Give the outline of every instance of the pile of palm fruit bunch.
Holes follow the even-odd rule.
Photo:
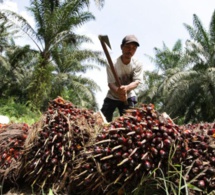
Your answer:
[[[2,124],[0,127],[0,176],[1,184],[5,183],[13,183],[17,180],[14,178],[17,178],[19,173],[19,168],[21,165],[21,161],[23,156],[24,150],[24,144],[28,135],[29,130],[30,128],[27,124],[23,123],[15,124],[17,123],[13,123],[9,124]]]
[[[183,172],[184,178],[187,184],[194,186],[196,190],[202,191],[203,194],[208,194],[215,190],[215,123],[202,123],[198,124],[188,124],[179,127],[183,129],[181,137],[182,136],[186,144],[186,153],[187,158],[182,163],[183,168]]]
[[[175,188],[181,194],[211,194],[215,189],[215,123],[210,123],[179,125],[175,124],[171,118],[165,113],[160,113],[156,111],[153,104],[143,104],[138,107],[126,110],[125,115],[115,118],[111,123],[106,123],[102,115],[86,109],[81,109],[60,97],[49,102],[47,110],[43,115],[41,120],[31,126],[24,124],[17,124],[1,125],[0,130],[0,175],[2,180],[13,178],[21,188],[18,180],[32,187],[35,193],[46,192],[51,189],[54,194],[72,194],[76,195],[105,194],[157,194],[161,195],[171,191]],[[169,182],[164,185],[164,180]]]
[[[73,162],[77,155],[87,144],[95,134],[95,118],[92,111],[85,109],[80,109],[78,108],[70,102],[58,97],[50,102],[47,110],[40,122],[33,126],[26,141],[25,146],[26,151],[24,157],[22,174],[24,175],[25,182],[31,185],[36,190],[44,190],[52,189],[55,191],[63,191],[68,181],[68,173],[70,173],[73,167]]]
[[[108,125],[104,126],[101,131],[97,134],[94,144],[86,148],[86,150],[82,151],[74,163],[74,167],[71,176],[71,182],[70,189],[72,193],[79,194],[115,194],[121,192],[129,194],[135,193],[136,188],[143,178],[152,175],[159,177],[161,173],[154,171],[160,169],[164,175],[167,175],[169,170],[167,165],[170,157],[173,164],[180,164],[187,159],[187,150],[185,141],[181,135],[183,130],[176,125],[167,114],[159,114],[154,108],[154,104],[143,104],[141,107],[127,110],[125,115],[116,119]]]

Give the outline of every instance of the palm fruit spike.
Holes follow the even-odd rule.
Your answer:
[[[113,193],[113,191],[117,191],[116,187],[125,187],[127,193],[129,193],[136,188],[137,184],[140,183],[143,173],[147,174],[159,165],[160,167],[164,166],[165,168],[168,158],[168,154],[177,141],[180,145],[178,138],[180,135],[180,128],[170,120],[164,121],[160,121],[159,118],[160,114],[154,110],[154,106],[151,104],[149,105],[142,105],[142,107],[133,109],[129,109],[125,115],[114,120],[109,125],[105,125],[97,137],[94,145],[87,148],[87,154],[84,150],[82,154],[84,156],[81,161],[81,157],[76,161],[77,165],[71,178],[73,190],[79,192],[80,194],[89,192],[90,190],[97,189],[92,193],[96,194],[109,193]],[[168,145],[162,144],[167,139],[172,143]],[[160,150],[165,150],[166,156],[160,155]],[[81,165],[86,163],[86,162],[91,165],[89,168]],[[81,183],[80,188],[74,186],[76,182]],[[85,171],[85,175],[76,176]],[[160,144],[160,148],[156,148],[156,144]],[[106,149],[107,147],[111,149],[107,153]],[[87,174],[94,175],[89,178]],[[97,178],[100,178],[97,184]]]
[[[14,183],[18,180],[19,170],[20,165],[21,167],[22,162],[22,158],[24,151],[24,144],[28,134],[30,128],[27,124],[23,123],[18,123],[20,124],[12,123],[14,124],[9,124],[5,125],[0,128],[0,169],[1,173],[0,177],[1,179],[1,183],[7,184],[5,183],[10,182],[10,184]]]
[[[73,105],[71,102],[67,101],[60,97],[59,97],[50,102],[48,109],[40,126],[36,126],[33,130],[30,136],[32,136],[31,140],[26,146],[27,151],[25,155],[25,161],[27,162],[23,170],[25,173],[25,180],[30,184],[36,189],[40,190],[40,186],[43,186],[43,190],[47,190],[55,186],[61,186],[61,188],[66,187],[62,185],[61,180],[68,181],[65,177],[66,172],[72,169],[72,164],[75,157],[83,148],[87,144],[91,137],[94,133],[95,119],[92,111],[84,109],[80,109]],[[35,173],[37,176],[37,181],[35,182]],[[65,181],[64,185],[67,185]]]

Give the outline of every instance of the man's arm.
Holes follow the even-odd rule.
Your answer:
[[[126,93],[127,93],[134,89],[139,85],[140,81],[136,80],[137,81],[134,81],[127,85],[122,85],[121,88],[123,88]]]
[[[134,81],[132,82],[128,85],[122,85],[119,87],[117,86],[113,83],[109,83],[108,85],[111,90],[116,94],[117,94],[117,95],[121,101],[126,101],[127,99],[127,95],[130,91],[134,89],[139,85],[140,81]]]
[[[118,86],[114,83],[108,83],[108,85],[111,91],[112,91],[118,96],[119,100],[124,102],[127,101],[127,93],[124,88],[123,86],[118,87],[120,86]]]

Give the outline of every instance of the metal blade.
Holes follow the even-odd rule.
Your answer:
[[[105,45],[109,45],[108,46],[111,50],[111,47],[108,36],[106,35],[99,35],[98,37],[100,41],[101,41],[105,43],[107,44]]]

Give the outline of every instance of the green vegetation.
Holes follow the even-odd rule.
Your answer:
[[[215,117],[215,111],[214,107],[215,99],[215,60],[214,56],[215,50],[215,11],[212,16],[210,26],[208,31],[205,30],[199,18],[194,14],[193,19],[194,27],[184,24],[185,27],[190,35],[190,40],[187,40],[184,49],[182,43],[179,39],[175,44],[171,50],[164,43],[162,49],[154,48],[155,52],[155,58],[149,56],[152,61],[154,62],[157,67],[155,71],[145,73],[145,88],[140,93],[140,98],[141,102],[150,103],[152,101],[161,112],[166,112],[178,123],[197,123],[201,121],[208,122],[213,122]]]
[[[1,105],[0,110],[0,114],[3,115],[8,116],[10,120],[11,123],[26,123],[30,125],[38,121],[42,115],[42,113],[38,110],[36,108],[34,109],[30,109],[30,107],[24,104],[17,103],[15,99],[11,98],[9,99],[4,99],[6,100],[1,99],[0,102]]]
[[[102,53],[97,51],[80,49],[83,43],[91,42],[90,38],[80,34],[75,33],[77,28],[95,19],[94,15],[88,9],[90,1],[86,0],[64,1],[35,1],[31,1],[28,11],[33,15],[36,26],[32,26],[22,17],[16,13],[8,10],[0,10],[0,99],[6,100],[11,98],[15,100],[16,104],[27,106],[30,111],[36,108],[41,112],[45,111],[49,101],[59,96],[61,96],[79,106],[94,110],[98,109],[95,96],[96,92],[100,90],[100,86],[91,79],[87,78],[84,74],[89,70],[98,69],[107,63],[102,57]],[[183,24],[190,36],[190,40],[187,40],[185,44],[179,39],[170,50],[164,42],[162,49],[154,47],[155,57],[148,56],[156,66],[155,70],[151,72],[145,72],[143,76],[145,85],[138,94],[140,103],[153,103],[160,112],[166,112],[179,124],[187,123],[206,122],[213,122],[215,115],[214,102],[215,104],[215,62],[214,55],[215,51],[214,47],[215,43],[215,11],[212,15],[209,30],[205,30],[202,23],[196,14],[193,15],[193,25]],[[20,30],[32,40],[32,42],[22,47],[15,44],[15,38]],[[104,0],[94,0],[99,9],[104,6]],[[28,45],[34,44],[34,50]]]
[[[26,101],[30,105],[42,111],[46,109],[48,101],[58,96],[62,96],[80,106],[96,110],[98,107],[95,100],[95,92],[101,88],[93,81],[83,76],[85,72],[95,68],[99,69],[99,66],[104,66],[106,62],[101,57],[101,52],[89,50],[81,50],[80,48],[83,43],[92,41],[84,35],[80,35],[75,33],[76,28],[79,27],[87,22],[95,19],[93,15],[88,11],[89,1],[40,1],[32,1],[28,10],[33,16],[35,20],[36,26],[32,27],[25,19],[16,13],[8,10],[1,10],[0,14],[1,36],[0,43],[2,52],[0,56],[1,71],[0,78],[0,98],[6,99],[13,97],[19,103],[26,105]],[[36,49],[32,49],[27,45],[23,47],[17,46],[13,42],[17,31],[13,31],[13,34],[8,34],[9,30],[13,27],[15,30],[24,32],[32,41]],[[102,8],[103,1],[94,1]]]

